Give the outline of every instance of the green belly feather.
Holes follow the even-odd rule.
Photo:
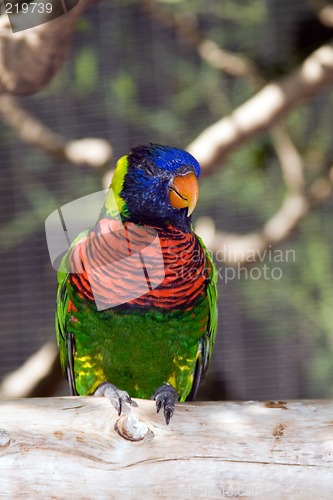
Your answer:
[[[181,401],[185,400],[191,389],[200,340],[205,333],[205,329],[209,307],[207,298],[203,298],[191,311],[175,311],[169,312],[157,310],[139,311],[141,310],[122,311],[117,308],[101,311],[82,309],[75,313],[76,321],[69,320],[68,329],[73,332],[75,339],[74,367],[76,388],[78,395],[92,394],[101,382],[109,381],[121,389],[127,391],[131,397],[150,398],[158,386],[168,382],[177,389]]]

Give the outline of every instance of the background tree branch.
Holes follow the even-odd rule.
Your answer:
[[[91,4],[96,3],[96,0],[80,0],[74,8],[64,15],[41,25],[16,33],[12,33],[7,14],[3,14],[0,19],[0,93],[9,93],[17,95],[33,94],[48,84],[60,68],[66,57],[70,44],[76,20]]]
[[[35,353],[26,360],[25,363],[16,370],[7,375],[0,384],[0,399],[13,398],[41,397],[51,395],[56,388],[58,383],[63,379],[61,372],[59,358],[59,352],[55,342],[47,342]]]
[[[280,119],[294,108],[310,98],[316,95],[333,83],[333,45],[324,45],[310,55],[296,71],[279,81],[265,85],[258,93],[236,109],[231,115],[220,120],[207,128],[187,146],[188,151],[196,157],[201,165],[205,175],[219,167],[229,154],[245,142],[271,127]]]
[[[76,140],[69,140],[54,132],[37,118],[33,116],[28,112],[24,110],[16,98],[8,94],[0,95],[0,116],[4,122],[12,128],[18,135],[21,140],[32,146],[37,147],[46,153],[57,156],[60,159],[78,165],[86,165],[95,168],[101,168],[110,166],[113,150],[109,142],[103,139],[91,138],[87,138]]]
[[[306,191],[293,192],[289,192],[284,199],[279,209],[264,225],[260,231],[240,235],[216,230],[213,220],[204,216],[198,220],[195,228],[196,232],[204,239],[209,249],[214,253],[219,255],[219,261],[229,266],[248,265],[252,265],[258,260],[262,260],[262,255],[265,250],[278,245],[287,240],[299,224],[310,211],[326,200],[332,195],[333,187],[333,167],[329,170],[328,174],[318,178],[312,183]]]

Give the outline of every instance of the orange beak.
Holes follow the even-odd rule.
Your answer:
[[[179,175],[174,178],[173,183],[169,187],[169,197],[171,205],[175,208],[184,208],[188,207],[187,217],[191,215],[197,203],[199,190],[198,187],[198,183],[196,177],[193,173],[189,173],[185,175]]]

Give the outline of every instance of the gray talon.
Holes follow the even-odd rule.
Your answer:
[[[112,405],[117,411],[119,416],[122,411],[122,406],[124,402],[132,406],[137,406],[137,403],[133,401],[127,392],[119,389],[114,385],[108,382],[102,382],[97,388],[94,393],[94,396],[101,397],[105,397],[109,399]]]
[[[163,406],[164,411],[164,415],[166,424],[168,425],[172,416],[173,416],[175,403],[178,399],[178,393],[171,385],[166,383],[161,386],[157,389],[152,397],[156,402],[157,414]]]

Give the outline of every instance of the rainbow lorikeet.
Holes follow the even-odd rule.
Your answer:
[[[111,185],[96,225],[76,238],[63,259],[58,277],[58,287],[56,324],[61,363],[69,381],[72,393],[80,395],[103,395],[109,397],[120,414],[123,401],[133,404],[130,397],[156,399],[157,412],[163,407],[166,424],[170,421],[176,400],[184,401],[194,398],[201,378],[207,368],[211,355],[217,327],[217,273],[211,258],[200,238],[192,231],[191,214],[197,202],[200,165],[187,151],[171,147],[151,144],[136,147],[118,161]]]

